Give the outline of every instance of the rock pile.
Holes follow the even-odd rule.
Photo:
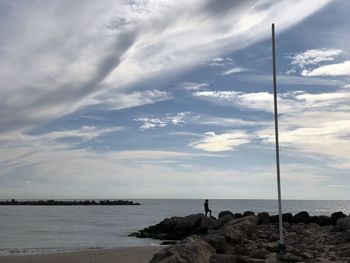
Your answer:
[[[250,213],[236,214],[227,211],[220,213],[218,220],[207,218],[201,214],[184,217],[175,217],[164,220],[160,223],[140,231],[137,235],[160,238],[171,237],[178,240],[183,239],[176,244],[165,248],[156,254],[149,263],[233,263],[266,262],[270,263],[283,262],[350,262],[350,218],[340,212],[334,213],[330,216],[311,216],[306,212],[302,212],[295,215],[289,214],[284,215],[284,230],[285,242],[287,249],[284,255],[277,255],[277,242],[278,238],[277,231],[276,216],[271,216],[267,213],[260,213],[256,216]],[[175,234],[178,229],[180,234]]]

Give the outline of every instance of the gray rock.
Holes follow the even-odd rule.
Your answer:
[[[153,256],[149,263],[200,263],[209,262],[209,259],[216,253],[213,247],[203,240],[198,236],[193,236],[187,238],[175,245],[170,247],[165,248],[160,251]]]
[[[265,263],[279,263],[279,261],[276,256],[276,253],[274,253],[267,255],[267,256],[265,260]]]
[[[270,242],[274,242],[278,240],[279,238],[277,234],[277,233],[274,232],[270,234],[272,235],[269,236],[269,240]]]
[[[221,211],[218,216],[218,218],[220,218],[224,216],[230,215],[230,216],[234,217],[234,215],[231,211],[225,210],[226,211]]]
[[[350,230],[350,217],[343,217],[345,218],[341,218],[337,220],[337,225],[336,223],[335,230],[338,231],[343,231]]]
[[[236,257],[234,255],[224,254],[222,254],[212,255],[209,261],[209,263],[236,263]]]
[[[260,212],[262,213],[258,213],[258,224],[269,223],[270,219],[270,217],[269,213],[265,212]]]
[[[251,211],[246,211],[243,213],[243,217],[254,215],[255,215],[255,213]]]
[[[270,251],[269,251],[265,249],[255,249],[250,252],[249,257],[259,259],[265,259],[266,256],[270,254]]]
[[[221,228],[227,223],[233,220],[234,218],[233,216],[229,215],[226,215],[219,217],[219,219],[215,221],[215,224],[214,229],[216,229],[216,230]]]
[[[310,217],[308,212],[307,211],[303,211],[301,212],[300,212],[296,214],[295,215],[294,217],[297,223],[308,223],[308,221]]]

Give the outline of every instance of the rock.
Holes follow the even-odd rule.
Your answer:
[[[292,263],[297,262],[302,262],[303,260],[302,258],[287,252],[288,253],[282,254],[278,254],[277,257],[279,260],[283,262],[284,261]]]
[[[350,257],[350,248],[349,248],[342,250],[339,254],[340,257]]]
[[[331,217],[327,216],[319,216],[318,219],[319,217],[319,222],[317,223],[321,226],[324,226],[331,225],[335,224],[333,219]]]
[[[227,223],[235,219],[234,218],[234,217],[230,215],[224,215],[226,216],[222,216],[216,221],[215,222],[214,230],[215,228],[216,230],[221,228]]]
[[[285,222],[292,223],[296,223],[296,221],[294,217],[291,213],[285,213],[283,214],[282,215],[282,221]]]
[[[222,254],[212,255],[209,261],[209,263],[236,263],[236,257],[234,255],[224,254]]]
[[[277,233],[273,232],[269,237],[268,239],[270,242],[274,242],[278,240],[279,238]]]
[[[305,224],[301,223],[297,224],[295,224],[291,225],[291,226],[288,230],[288,231],[293,232],[299,232],[305,230]]]
[[[191,235],[196,234],[206,234],[209,230],[214,228],[216,220],[211,219],[207,217],[202,214],[196,214],[183,217],[177,217],[167,218],[158,224],[148,227],[136,233],[131,234],[140,238],[154,238],[162,240],[181,240]]]
[[[270,254],[270,252],[268,250],[264,249],[255,249],[250,252],[249,257],[259,259],[265,259],[266,256]]]
[[[269,213],[265,212],[260,212],[262,213],[258,213],[258,224],[269,223],[270,219],[270,217]]]
[[[208,234],[202,237],[204,240],[214,247],[217,253],[225,254],[234,252],[233,246],[239,246],[243,245],[244,241],[251,238],[255,237],[257,229],[257,216],[247,216],[249,217],[244,217],[232,220],[233,221],[228,222],[225,226],[213,233]]]
[[[264,263],[265,261],[266,260],[259,259],[255,259],[251,258],[248,256],[237,256],[236,258],[236,262],[239,263]]]
[[[277,252],[277,245],[275,241],[274,242],[266,243],[265,245],[265,249],[271,252]]]
[[[279,219],[279,216],[277,215],[273,215],[271,216],[270,217],[270,223],[278,223]]]
[[[226,211],[221,211],[218,216],[219,219],[224,216],[230,215],[230,216],[234,217],[234,215],[231,211],[225,210]]]
[[[255,215],[255,213],[251,211],[246,211],[243,213],[243,217],[254,215]]]
[[[318,224],[319,222],[319,217],[317,216],[310,216],[308,220],[308,223],[313,223]]]
[[[233,217],[236,219],[237,218],[241,218],[242,216],[242,214],[240,213],[235,213]]]
[[[307,211],[303,211],[298,213],[294,216],[296,223],[308,223],[308,221],[310,217],[308,212]]]
[[[346,215],[341,211],[337,212],[335,212],[331,214],[331,218],[335,220],[335,224],[336,223],[338,219],[346,217]]]
[[[193,236],[187,238],[175,245],[170,247],[165,248],[160,251],[153,256],[149,263],[193,263],[198,263],[209,262],[209,259],[216,253],[213,247],[203,240],[198,236]]]
[[[279,263],[279,260],[277,258],[276,253],[271,253],[273,254],[269,254],[267,257],[266,256],[265,263]]]
[[[227,244],[225,235],[220,233],[211,233],[213,234],[209,234],[203,237],[203,239],[207,242],[213,247],[215,248],[216,253],[223,254],[228,253],[227,249],[229,245]]]
[[[335,229],[337,231],[343,231],[350,230],[350,217],[346,217],[338,219],[336,224]]]
[[[343,236],[345,241],[348,242],[350,241],[350,230],[346,230],[345,232],[344,230],[344,235]]]
[[[233,238],[234,240],[234,236],[236,236],[238,232],[236,231],[239,231],[243,238],[252,238],[256,235],[257,229],[257,224],[258,220],[256,216],[253,215],[236,219],[235,219],[226,224],[220,231],[225,234],[228,238]]]

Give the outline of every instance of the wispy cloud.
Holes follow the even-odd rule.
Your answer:
[[[204,83],[188,82],[184,82],[182,83],[178,86],[182,89],[193,91],[194,90],[199,90],[209,87],[209,84],[208,83]]]
[[[129,108],[142,106],[164,101],[171,100],[172,96],[170,92],[153,89],[155,90],[138,91],[131,93],[114,93],[110,94],[110,93],[104,95],[93,99],[93,104],[100,104],[105,106],[109,109],[114,110],[126,109]]]
[[[4,133],[0,134],[0,142],[4,143],[13,142],[23,142],[25,143],[37,141],[38,142],[42,141],[45,142],[52,142],[61,139],[69,138],[73,138],[85,140],[89,140],[97,138],[111,132],[121,131],[126,128],[118,126],[114,127],[105,127],[87,126],[83,126],[78,129],[72,129],[70,130],[66,129],[33,135],[19,132],[12,132]]]
[[[327,61],[333,61],[335,56],[337,56],[343,53],[345,51],[338,49],[329,49],[323,48],[325,49],[312,49],[299,53],[297,53],[290,57],[291,61],[291,64],[300,68],[304,68],[306,66],[313,65],[317,65],[322,62]]]
[[[239,67],[235,67],[230,69],[229,69],[222,72],[221,75],[226,76],[226,75],[230,75],[242,72],[248,71],[247,69]]]
[[[218,152],[234,150],[240,145],[245,144],[250,142],[251,136],[247,132],[240,130],[235,130],[237,131],[232,131],[221,134],[217,134],[214,132],[209,132],[205,133],[201,139],[193,142],[188,145],[194,148],[210,152]]]
[[[161,128],[165,127],[169,125],[175,125],[184,124],[188,122],[197,118],[198,118],[198,116],[190,112],[179,112],[181,113],[167,114],[165,116],[159,117],[145,117],[135,118],[134,121],[142,122],[144,124],[139,127],[141,129],[139,130],[144,130],[156,128]]]
[[[225,57],[219,57],[212,59],[209,63],[210,66],[218,66],[223,67],[228,65],[232,65],[233,64],[233,60],[231,58]]]
[[[346,89],[340,89],[336,92],[318,93],[310,93],[303,91],[298,91],[282,93],[278,94],[279,110],[282,113],[300,112],[308,108],[317,109],[326,109],[324,108],[332,109],[332,107],[338,107],[343,104],[345,105],[350,96],[350,92]],[[250,93],[234,91],[201,91],[193,93],[194,96],[221,106],[227,106],[257,111],[273,112],[273,97],[272,93],[264,92],[250,92]]]
[[[262,126],[267,124],[267,122],[261,121],[249,121],[241,119],[235,118],[212,117],[211,117],[202,117],[198,119],[198,123],[206,125],[211,125],[225,127],[232,127],[249,126],[247,127],[256,126]]]
[[[303,76],[311,77],[314,76],[350,76],[350,61],[345,61],[345,62],[334,64],[324,65],[314,69],[308,70],[303,70],[301,74]]]

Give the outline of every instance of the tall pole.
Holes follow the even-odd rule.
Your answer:
[[[281,195],[280,172],[279,146],[278,119],[277,96],[277,92],[276,69],[276,65],[275,42],[275,27],[273,23],[272,26],[272,47],[273,69],[273,80],[274,102],[274,112],[275,130],[275,134],[276,156],[277,178],[278,197],[278,201],[279,223],[279,240],[278,251],[283,254],[285,248],[284,243],[283,237],[282,214]]]

